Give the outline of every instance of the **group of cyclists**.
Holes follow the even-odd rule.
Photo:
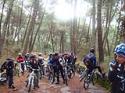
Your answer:
[[[65,54],[57,53],[49,54],[48,58],[44,58],[42,53],[37,53],[39,54],[33,53],[27,53],[24,55],[21,54],[23,53],[19,53],[15,60],[12,58],[11,57],[6,59],[6,60],[3,65],[2,64],[1,70],[6,69],[8,85],[8,88],[12,88],[13,90],[15,88],[13,80],[13,76],[15,68],[18,68],[19,72],[20,75],[24,75],[26,71],[27,72],[31,73],[33,69],[36,69],[35,73],[38,78],[42,75],[48,75],[50,71],[53,71],[53,79],[52,83],[59,84],[60,82],[60,74],[63,80],[64,85],[65,83],[64,70],[64,66],[67,65],[71,67],[72,72],[76,72],[74,71],[75,67],[75,63],[77,58],[73,53],[63,53]],[[43,70],[41,72],[37,71],[37,69]],[[39,82],[37,85],[38,89],[39,87]],[[48,79],[49,81],[49,76]]]
[[[65,82],[64,69],[62,68],[66,65],[70,66],[73,73],[75,73],[75,65],[77,58],[75,54],[73,53],[63,53],[65,54],[55,53],[51,54],[48,56],[48,60],[46,61],[43,56],[42,53],[37,54],[39,55],[33,54],[28,53],[23,56],[20,52],[16,59],[17,63],[20,64],[20,72],[21,72],[23,76],[26,68],[27,69],[30,71],[32,71],[32,70],[28,68],[30,67],[34,69],[43,69],[43,65],[45,65],[45,60],[47,66],[50,71],[53,71],[53,76],[54,78],[52,83],[54,83],[56,78],[56,84],[59,84],[60,82],[60,75],[62,78],[64,84]],[[111,93],[125,93],[125,43],[120,43],[122,44],[117,45],[114,51],[114,60],[109,63],[109,67],[108,78],[111,83]],[[101,69],[99,65],[97,65],[95,53],[95,49],[93,48],[91,48],[88,54],[86,54],[83,58],[82,64],[83,62],[87,69],[87,73],[91,73],[94,69],[98,69],[98,70],[100,73],[102,78],[104,78],[105,74]],[[14,60],[11,58],[7,58],[5,63],[7,64],[1,68],[3,68],[7,69],[6,70],[8,83],[8,87],[11,88],[15,88],[15,87],[13,83],[13,71],[15,64],[14,65]],[[43,71],[43,75],[45,75],[47,71],[47,68],[46,71]],[[50,78],[51,77],[48,77],[48,81]],[[39,86],[40,85],[36,86],[39,87]]]

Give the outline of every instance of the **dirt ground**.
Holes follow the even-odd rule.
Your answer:
[[[50,84],[45,76],[42,80],[40,80],[39,84],[40,88],[34,89],[32,89],[31,93],[107,93],[104,89],[100,87],[96,87],[91,85],[89,89],[87,90],[84,89],[82,84],[83,83],[79,81],[79,78],[77,74],[74,78],[69,80],[68,85],[69,86],[64,85],[61,79],[60,80],[60,84],[56,85],[58,84]],[[25,86],[26,75],[18,77],[14,77],[14,84],[16,88],[16,90],[8,89],[6,85],[0,85],[0,93],[29,93],[27,92],[28,90]]]

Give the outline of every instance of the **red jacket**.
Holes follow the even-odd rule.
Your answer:
[[[20,63],[23,62],[24,62],[24,57],[22,56],[18,56],[16,59],[16,61]]]

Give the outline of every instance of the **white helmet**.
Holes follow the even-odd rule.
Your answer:
[[[42,53],[39,53],[38,56],[42,56]]]
[[[22,55],[22,53],[18,53],[18,55]]]

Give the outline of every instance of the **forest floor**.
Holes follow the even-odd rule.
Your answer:
[[[56,85],[58,84],[50,84],[48,81],[46,77],[45,77],[41,80],[40,80],[39,84],[40,88],[36,89],[32,89],[31,93],[108,93],[105,89],[99,86],[96,86],[90,85],[89,89],[87,90],[84,89],[83,86],[82,82],[79,81],[79,77],[78,75],[74,75],[76,76],[68,82],[68,86],[64,85],[61,79],[60,80],[60,84]],[[0,93],[29,93],[27,92],[28,90],[25,86],[26,75],[18,77],[16,77],[18,76],[14,77],[14,84],[16,88],[15,90],[9,89],[8,89],[6,85],[0,85]]]

